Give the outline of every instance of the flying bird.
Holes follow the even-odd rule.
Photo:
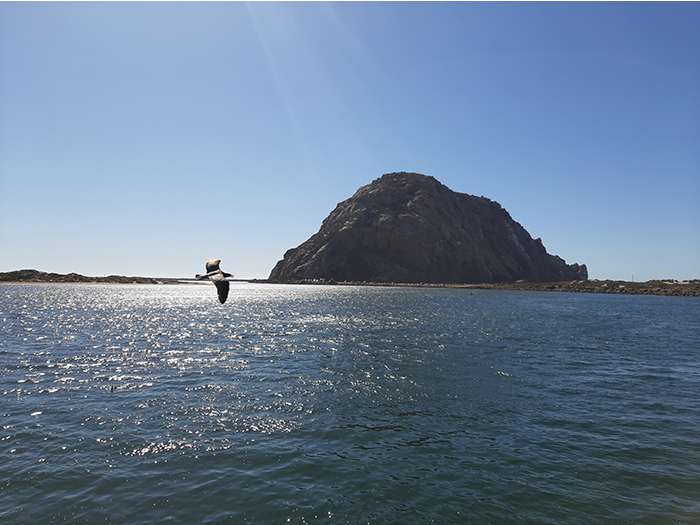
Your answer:
[[[221,304],[224,304],[229,294],[229,284],[228,277],[233,277],[231,274],[223,272],[219,267],[221,260],[213,258],[207,258],[205,268],[207,273],[194,275],[197,280],[210,279],[215,284],[219,300]]]

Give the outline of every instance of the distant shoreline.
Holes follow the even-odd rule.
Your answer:
[[[656,280],[640,282],[609,280],[594,280],[536,283],[522,281],[513,283],[452,284],[428,283],[380,283],[358,282],[339,282],[324,280],[310,280],[291,282],[281,284],[333,285],[350,286],[448,288],[562,292],[678,296],[700,297],[700,278],[688,281]],[[19,271],[0,273],[0,284],[141,284],[164,285],[193,284],[197,282],[192,278],[156,278],[117,276],[89,277],[74,273],[66,274],[47,273],[34,270],[17,270]],[[264,279],[234,279],[230,281],[263,284],[277,284]]]
[[[602,281],[598,280],[572,281],[536,283],[523,281],[512,283],[447,284],[437,283],[380,283],[358,282],[302,281],[283,284],[340,285],[368,286],[440,288],[530,291],[564,292],[573,293],[593,293],[647,295],[680,296],[700,297],[700,280],[696,279],[690,281],[654,280],[643,282],[636,282],[609,280]]]
[[[81,283],[90,284],[166,284],[170,279],[140,277],[132,276],[122,276],[112,275],[101,277],[90,277],[75,273],[63,274],[44,272],[32,269],[24,269],[15,271],[0,273],[0,283],[70,283],[77,284]]]

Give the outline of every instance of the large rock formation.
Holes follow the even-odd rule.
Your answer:
[[[454,192],[432,177],[403,172],[387,174],[358,190],[353,197],[340,203],[323,222],[319,231],[298,247],[287,251],[271,272],[269,279],[275,282],[294,282],[317,279],[322,280],[418,283],[478,283],[511,282],[521,279],[538,282],[588,279],[586,265],[567,265],[563,259],[547,253],[540,239],[533,240],[526,230],[497,203],[488,199]]]

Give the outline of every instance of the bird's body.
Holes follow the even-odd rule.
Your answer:
[[[201,280],[208,278],[210,280],[215,284],[219,300],[221,304],[224,304],[228,296],[229,290],[229,283],[227,278],[232,276],[231,274],[223,272],[219,267],[221,260],[213,258],[207,258],[205,268],[207,273],[194,275],[196,279]]]

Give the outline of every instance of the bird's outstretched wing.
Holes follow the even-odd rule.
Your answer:
[[[216,287],[219,300],[221,304],[224,304],[228,297],[230,284],[222,272],[220,271],[210,276],[210,280],[214,283]]]

